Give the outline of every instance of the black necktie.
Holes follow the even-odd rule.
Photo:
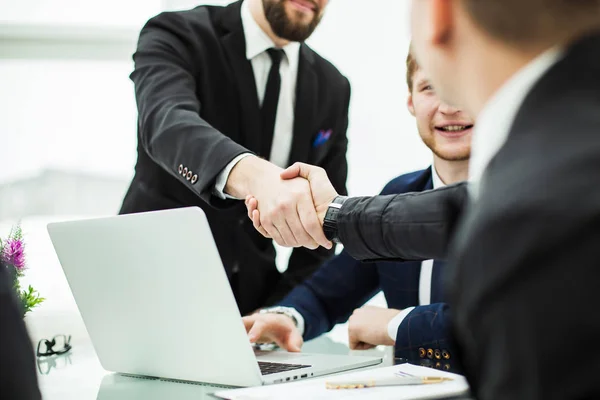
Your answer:
[[[270,48],[267,51],[272,61],[272,65],[270,70],[266,87],[265,94],[261,110],[262,130],[261,151],[260,155],[268,159],[270,155],[274,132],[281,84],[280,66],[284,51],[280,49]]]

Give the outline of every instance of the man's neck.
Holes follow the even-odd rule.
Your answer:
[[[266,18],[265,14],[262,0],[245,0],[249,2],[249,8],[252,16],[258,25],[269,37],[278,48],[282,48],[290,42],[277,36],[273,31],[269,23]]]
[[[474,39],[479,43],[474,43],[473,47],[479,49],[478,53],[474,53],[471,61],[465,63],[466,70],[464,76],[470,81],[469,88],[463,91],[463,102],[465,111],[474,116],[478,116],[487,103],[499,89],[505,85],[513,76],[548,48],[543,47],[517,51],[511,47],[493,40]],[[473,80],[473,75],[481,78]]]
[[[450,161],[439,158],[438,156],[434,155],[434,161],[433,165],[438,175],[442,181],[445,185],[449,185],[460,182],[468,180],[468,172],[469,160],[459,161]]]

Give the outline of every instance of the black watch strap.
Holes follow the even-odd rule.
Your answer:
[[[325,217],[324,216],[323,229],[324,233],[327,239],[335,243],[341,243],[338,235],[338,223],[337,225],[338,218],[338,214],[340,209],[347,198],[346,196],[337,196],[331,203],[328,208]]]

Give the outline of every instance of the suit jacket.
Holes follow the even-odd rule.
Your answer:
[[[38,386],[34,355],[29,336],[22,318],[22,313],[16,300],[10,279],[4,263],[0,261],[0,343],[3,343],[0,347],[0,399],[14,399],[33,400],[42,399]]]
[[[304,339],[310,340],[332,329],[335,324],[345,322],[356,308],[360,307],[381,290],[384,294],[390,308],[403,309],[416,306],[399,327],[396,343],[396,357],[408,359],[412,362],[435,366],[450,368],[450,360],[441,356],[453,354],[448,339],[448,327],[447,305],[444,301],[442,278],[443,262],[435,261],[432,277],[430,305],[419,306],[419,285],[421,261],[400,263],[390,262],[376,262],[366,265],[352,258],[347,251],[343,252],[323,265],[311,277],[295,288],[281,301],[279,305],[295,308],[303,316],[305,324]],[[433,188],[431,167],[426,169],[400,176],[389,182],[382,191],[382,195],[425,191]]]
[[[596,293],[600,275],[600,82],[600,34],[581,40],[569,47],[564,58],[554,65],[529,92],[517,115],[505,144],[492,160],[480,182],[480,198],[470,204],[465,184],[416,195],[349,200],[341,209],[341,238],[350,254],[361,259],[443,257],[448,251],[450,264],[448,282],[454,335],[461,361],[474,393],[481,399],[585,399],[600,398],[597,374],[600,369],[600,347],[592,345],[600,334],[600,317]]]
[[[211,194],[216,178],[228,163],[241,153],[250,152],[268,158],[269,154],[261,154],[261,143],[273,139],[262,134],[257,92],[251,63],[246,58],[244,33],[241,20],[240,1],[225,7],[201,6],[188,11],[163,13],[151,19],[141,31],[137,50],[134,56],[135,68],[132,74],[139,113],[138,124],[138,157],[133,180],[123,202],[121,214],[190,206],[200,206],[205,212],[239,306],[243,314],[277,301],[334,253],[323,249],[315,251],[300,249],[294,250],[287,270],[282,276],[275,267],[275,252],[271,240],[265,239],[254,230],[248,218],[243,202],[219,199]],[[303,43],[300,50],[294,129],[290,163],[297,161],[320,165],[325,169],[337,189],[345,193],[348,110],[350,95],[349,81],[338,70]]]

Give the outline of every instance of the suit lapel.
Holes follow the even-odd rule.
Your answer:
[[[246,57],[246,48],[245,37],[241,20],[241,2],[237,2],[223,9],[220,23],[224,29],[221,38],[221,42],[228,59],[235,85],[238,91],[241,122],[240,126],[242,139],[241,144],[257,154],[260,154],[262,134],[257,89],[252,64]]]
[[[300,49],[300,53],[296,91],[296,99],[294,121],[293,139],[289,162],[291,164],[297,161],[303,162],[307,162],[311,146],[311,142],[314,131],[314,126],[317,114],[318,106],[318,78],[314,68],[314,56],[306,45],[302,44]]]

